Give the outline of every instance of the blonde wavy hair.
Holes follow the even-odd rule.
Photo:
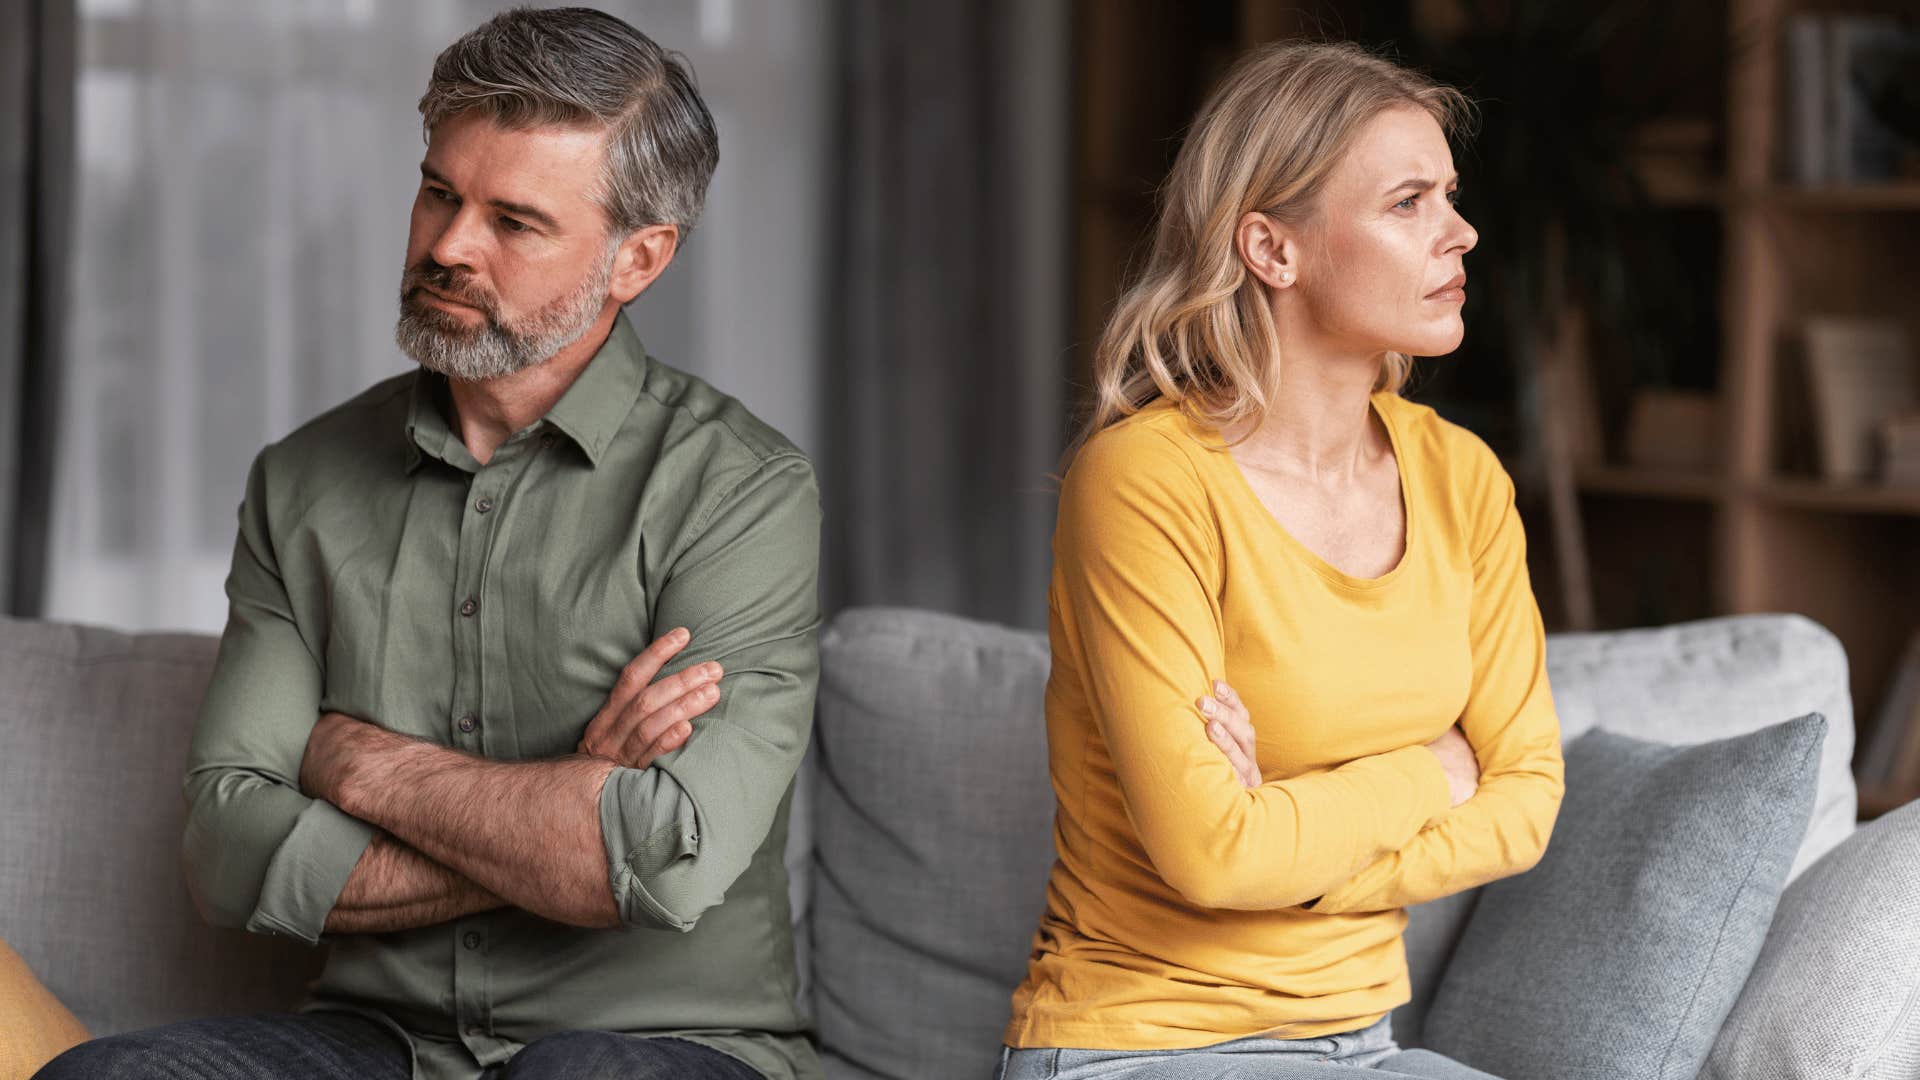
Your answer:
[[[1236,62],[1210,96],[1189,131],[1160,194],[1160,206],[1148,260],[1115,305],[1092,358],[1094,407],[1064,458],[1067,462],[1096,433],[1162,396],[1216,429],[1264,417],[1280,390],[1277,338],[1266,285],[1249,272],[1237,253],[1235,237],[1240,219],[1257,209],[1292,227],[1312,221],[1331,172],[1367,122],[1388,108],[1411,105],[1427,109],[1450,138],[1471,124],[1474,106],[1465,94],[1353,43],[1290,40],[1257,47]],[[1411,357],[1386,352],[1374,389],[1400,392],[1411,372]]]

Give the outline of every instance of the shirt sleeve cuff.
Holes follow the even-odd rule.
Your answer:
[[[696,807],[682,786],[658,766],[645,769],[619,768],[609,774],[600,793],[599,807],[613,896],[625,926],[645,925],[685,931],[691,929],[694,921],[676,913],[667,890],[660,887],[660,876],[671,864],[698,854],[700,838]]]
[[[312,945],[318,945],[327,918],[376,831],[374,827],[337,809],[332,803],[316,799],[300,813],[291,831],[270,860],[257,908],[246,925],[252,932],[290,936]]]
[[[1452,809],[1452,786],[1444,765],[1437,754],[1424,745],[1416,745],[1393,751],[1391,755],[1399,758],[1396,764],[1407,776],[1410,791],[1424,823],[1423,828],[1444,818]]]

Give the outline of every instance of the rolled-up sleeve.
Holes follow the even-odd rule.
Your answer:
[[[692,640],[663,674],[712,659],[723,665],[719,702],[692,723],[692,733],[682,748],[663,756],[647,769],[618,768],[602,787],[599,808],[612,889],[624,926],[689,930],[722,899],[765,840],[807,747],[818,680],[818,580],[820,507],[812,465],[796,452],[770,457],[718,489],[657,592],[653,618],[655,628],[688,627]]]
[[[212,677],[195,726],[184,785],[188,809],[183,845],[187,884],[203,915],[215,925],[290,936],[312,944],[319,942],[326,918],[373,834],[372,827],[300,792],[297,778],[306,743],[318,715],[323,683],[323,668],[298,628],[268,528],[267,451],[262,451],[250,469],[226,591],[230,606]]]

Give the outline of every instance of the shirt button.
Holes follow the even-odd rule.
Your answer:
[[[541,447],[546,448],[552,447],[556,441],[556,436],[551,432],[541,434],[540,443]]]
[[[488,513],[495,506],[494,502],[491,498],[483,496],[476,501],[475,506],[476,511],[482,514]]]
[[[472,1038],[480,1038],[485,1036],[485,1030],[478,1026],[468,1026],[465,1033]]]
[[[458,725],[459,730],[464,733],[471,733],[478,727],[478,722],[475,716],[468,714],[459,718]]]
[[[459,610],[461,615],[470,617],[476,613],[478,605],[477,599],[473,597],[468,597],[460,606]]]
[[[481,944],[481,934],[469,931],[463,936],[463,943],[467,949],[471,950],[478,949]]]

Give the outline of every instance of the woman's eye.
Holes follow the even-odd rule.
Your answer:
[[[1446,193],[1447,200],[1451,206],[1458,207],[1460,200],[1460,189],[1455,189]],[[1411,208],[1411,204],[1417,201],[1420,195],[1416,195],[1408,197],[1395,204],[1395,208]]]

